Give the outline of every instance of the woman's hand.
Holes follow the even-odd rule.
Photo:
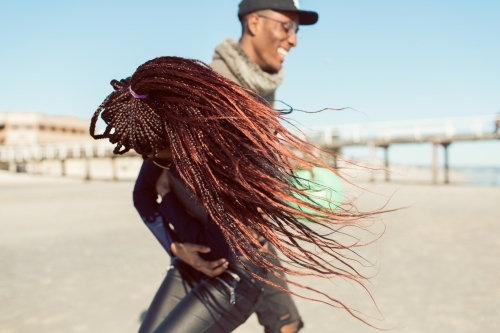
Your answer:
[[[156,183],[156,192],[163,198],[166,194],[170,192],[171,188],[170,183],[171,185],[170,175],[168,171],[169,170],[163,170],[163,171],[158,179]]]
[[[189,243],[183,243],[175,242],[171,244],[171,250],[173,254],[188,264],[192,267],[208,276],[213,277],[217,276],[224,272],[228,267],[229,264],[225,258],[213,261],[206,261],[200,257],[199,253],[206,253],[210,252],[210,248],[201,245]]]

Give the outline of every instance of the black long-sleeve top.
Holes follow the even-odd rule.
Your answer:
[[[215,260],[223,258],[229,259],[231,252],[219,228],[207,214],[205,218],[195,217],[187,211],[199,211],[204,209],[180,178],[175,168],[170,170],[173,180],[170,191],[163,197],[161,203],[157,203],[156,183],[163,170],[152,162],[144,162],[142,166],[134,187],[133,196],[134,205],[142,219],[171,257],[170,245],[175,241],[198,244],[207,246],[212,250],[208,253],[200,256],[207,260]],[[169,225],[173,225],[173,230]]]

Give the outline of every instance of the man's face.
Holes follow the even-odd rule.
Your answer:
[[[263,71],[274,74],[280,70],[289,50],[297,45],[296,27],[298,27],[299,18],[297,13],[281,12],[270,10],[264,10],[252,14],[257,21],[254,27],[254,36],[252,44],[257,58],[257,64]],[[287,33],[286,29],[290,30]]]

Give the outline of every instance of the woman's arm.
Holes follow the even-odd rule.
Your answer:
[[[133,192],[133,203],[139,214],[146,225],[170,256],[172,256],[171,246],[172,242],[176,240],[174,235],[171,234],[164,224],[163,218],[158,210],[156,183],[163,170],[151,162],[144,162],[137,178]]]
[[[228,266],[227,260],[219,256],[218,260],[208,261],[201,258],[199,253],[207,253],[212,250],[206,246],[195,244],[179,242],[179,239],[169,229],[165,222],[163,217],[158,210],[157,195],[165,196],[170,190],[168,179],[164,179],[164,170],[160,168],[151,162],[144,162],[135,185],[133,194],[134,204],[144,222],[153,233],[160,243],[171,256],[176,256],[197,270],[209,276],[216,276],[222,273]]]
[[[229,258],[230,252],[229,248],[220,230],[209,217],[206,224],[203,224],[195,218],[186,212],[186,211],[174,194],[170,191],[163,196],[162,201],[157,208],[161,214],[173,227],[176,234],[185,242],[207,246],[212,250],[208,253],[204,253],[200,256],[208,260],[214,260],[222,258]]]

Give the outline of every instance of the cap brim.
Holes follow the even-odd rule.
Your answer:
[[[299,18],[299,25],[312,25],[316,23],[317,23],[319,17],[317,12],[298,10]]]

